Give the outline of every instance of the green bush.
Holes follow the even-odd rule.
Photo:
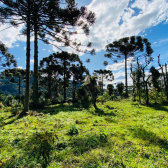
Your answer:
[[[12,107],[14,108],[10,108],[12,109],[10,110],[13,115],[17,115],[25,108],[21,107]]]
[[[0,102],[0,109],[3,109],[4,107],[5,106],[1,103],[3,102]]]
[[[102,95],[103,99],[106,101],[112,100],[111,99],[111,95],[110,97],[108,93],[106,93]]]
[[[64,100],[63,96],[59,93],[57,93],[54,99],[51,100],[51,104],[55,104],[60,103]]]
[[[5,112],[10,112],[11,111],[11,107],[6,107],[5,110]]]
[[[3,104],[6,106],[12,106],[12,100],[14,100],[13,96],[12,95],[8,95],[4,101]]]
[[[104,132],[101,132],[100,135],[100,142],[106,143],[108,141],[107,136]]]
[[[3,102],[6,98],[7,97],[3,94],[0,94],[0,101],[2,101]]]
[[[105,93],[101,96],[97,97],[96,101],[99,102],[101,102],[103,105],[103,103],[112,99],[112,96],[108,96],[110,95],[107,93]]]
[[[88,107],[91,102],[91,97],[90,97],[88,92],[86,88],[83,86],[81,86],[77,91],[77,98],[79,105],[84,107]]]
[[[45,105],[46,105],[46,101],[42,100],[39,100],[38,105],[37,103],[36,107],[31,99],[29,102],[29,107],[32,109],[44,109]]]
[[[26,146],[27,146],[25,150],[27,151],[29,155],[35,159],[38,164],[39,162],[42,166],[43,167],[47,167],[50,161],[50,156],[51,152],[54,148],[54,146],[53,146],[56,139],[58,139],[57,135],[55,133],[49,132],[37,132],[39,133],[35,133],[31,140],[28,142]]]
[[[74,124],[73,126],[71,126],[69,131],[68,134],[69,135],[77,135],[79,133],[78,128],[78,126],[77,128]]]

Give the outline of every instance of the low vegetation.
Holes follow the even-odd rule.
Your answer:
[[[127,98],[122,100],[114,101],[108,101],[103,103],[97,103],[97,107],[96,109],[92,106],[84,109],[71,104],[66,103],[58,105],[50,105],[43,110],[31,111],[24,117],[20,119],[10,111],[11,108],[2,107],[0,114],[0,167],[12,168],[16,167],[25,168],[36,168],[40,167],[57,168],[55,167],[64,168],[75,168],[79,167],[90,168],[113,167],[118,168],[131,167],[140,167],[153,168],[168,167],[168,106],[163,104],[154,104],[147,106],[140,105],[138,102],[133,102]]]

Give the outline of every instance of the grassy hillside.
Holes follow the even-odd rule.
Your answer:
[[[37,111],[39,113],[31,112],[24,118],[18,119],[9,112],[0,111],[0,116],[0,167],[21,167],[25,168],[29,167],[36,168],[40,167],[57,168],[75,168],[79,167],[88,168],[109,168],[113,167],[118,168],[131,168],[135,167],[152,168],[164,168],[168,167],[168,106],[156,104],[148,107],[139,105],[128,100],[121,100],[123,101],[107,102],[103,105],[98,103],[98,108],[96,110],[92,107],[85,109],[66,104],[62,105],[49,106],[45,110]]]

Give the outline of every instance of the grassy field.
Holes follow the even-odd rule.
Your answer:
[[[156,104],[148,106],[142,106],[137,103],[132,102],[128,100],[106,102],[103,104],[97,104],[98,109],[95,110],[93,106],[86,109],[82,108],[78,108],[69,104],[49,106],[44,110],[39,110],[37,114],[34,111],[25,117],[18,119],[9,112],[0,111],[0,167],[12,168],[16,167],[25,168],[36,168],[40,167],[55,168],[75,168],[79,167],[88,168],[127,168],[125,167],[132,168],[136,167],[141,168],[164,168],[168,167],[168,106]]]

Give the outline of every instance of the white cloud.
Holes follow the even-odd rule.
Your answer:
[[[114,74],[114,79],[117,79],[121,77],[125,77],[125,71],[120,70],[119,72],[115,73]]]
[[[143,34],[145,35],[140,35],[143,37],[147,36],[147,34]]]
[[[125,68],[125,60],[122,62],[115,63],[111,65],[108,65],[106,68],[106,70],[116,71],[124,68]],[[127,59],[127,70],[131,67],[131,63],[133,66],[136,65],[136,62],[133,62],[133,58],[131,57]]]
[[[81,35],[83,34],[74,35],[73,39],[77,38],[83,44],[87,44],[88,40],[93,43],[93,47],[98,51],[105,49],[105,47],[108,43],[120,38],[128,36],[137,35],[145,32],[145,30],[153,26],[155,26],[164,21],[168,21],[168,0],[154,0],[150,1],[146,0],[134,0],[136,1],[128,0],[102,0],[104,1],[96,0],[92,0],[92,2],[87,6],[89,10],[95,12],[96,16],[96,22],[93,27],[90,28],[90,36]],[[1,32],[0,33],[1,40],[9,47],[13,47],[13,44],[17,41],[26,41],[26,36],[19,36],[20,33],[24,26],[24,24],[20,24],[17,28],[12,27]],[[8,27],[8,24],[3,24],[5,25],[0,24],[0,30]],[[62,48],[63,50],[68,51],[73,51],[69,48]],[[60,51],[56,47],[52,47],[54,51]],[[139,9],[140,13],[136,13],[135,8]],[[79,29],[76,30],[80,33],[82,31]],[[62,44],[54,43],[59,46]],[[34,37],[31,37],[32,42]]]
[[[19,47],[19,44],[17,43],[13,46]]]
[[[34,63],[34,59],[30,59],[30,64],[33,65]]]
[[[168,41],[168,39],[163,39],[162,41],[161,39],[159,43],[164,43]]]
[[[125,60],[124,62],[114,63],[116,64],[108,65],[106,68],[106,70],[112,70],[114,77],[114,81],[112,81],[112,84],[119,83],[119,82],[123,82],[125,86]],[[130,73],[131,73],[130,69],[131,63],[133,67],[133,71],[135,67],[136,69],[137,64],[136,62],[132,62],[133,58],[128,58],[127,61],[127,80],[128,86],[132,85],[132,78],[130,77]],[[145,80],[148,76],[149,75],[151,74],[147,71],[145,71]],[[110,82],[106,81],[106,85],[107,84]],[[139,62],[140,64],[142,63],[140,62]]]
[[[102,1],[98,0],[92,0],[91,4],[87,6],[91,11],[95,12],[96,16],[96,22],[94,26],[90,28],[90,35],[87,37],[83,35],[76,35],[74,36],[80,40],[82,44],[86,44],[88,40],[89,41],[93,42],[93,47],[98,51],[99,51],[106,48],[105,47],[108,43],[120,38],[128,36],[137,35],[149,28],[153,26],[155,26],[162,22],[166,20],[168,16],[168,4],[167,0],[159,0],[161,1],[155,0],[150,1],[146,0],[137,0],[131,2],[130,0],[119,0],[121,1],[113,0],[106,0]],[[135,12],[135,8],[137,8],[141,11],[138,13]],[[145,37],[148,34],[144,34]]]
[[[44,51],[47,49],[42,49]]]
[[[26,50],[26,47],[24,47],[24,50]]]
[[[4,24],[0,23],[0,35],[1,39],[0,40],[9,48],[15,47],[19,47],[19,44],[15,42],[19,41],[26,42],[26,37],[25,35],[21,35],[21,29],[22,31],[25,26],[25,24],[23,23],[18,25],[17,27],[11,26],[12,25],[8,23]],[[34,41],[34,36],[31,36],[31,41]],[[12,18],[18,19],[18,17],[14,17]]]
[[[23,67],[21,66],[16,67],[19,69],[23,69]]]
[[[48,50],[49,53],[51,53],[51,50]]]
[[[17,27],[13,27],[7,28],[11,25],[7,24],[4,24],[0,23],[0,30],[4,30],[0,32],[1,41],[8,47],[11,48],[15,46],[14,43],[19,40],[21,40],[18,34],[20,34],[20,31],[23,29],[24,25],[22,24]]]
[[[18,58],[19,60],[21,59],[19,58]]]
[[[158,43],[156,42],[152,43],[154,44]]]

